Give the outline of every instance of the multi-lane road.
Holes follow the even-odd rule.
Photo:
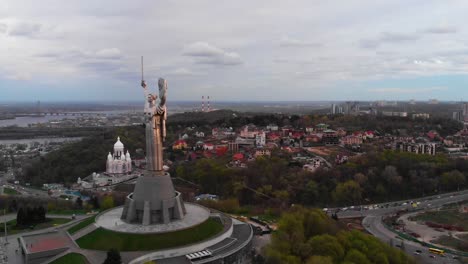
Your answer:
[[[383,216],[395,213],[400,210],[410,209],[411,205],[406,201],[393,202],[378,204],[371,207],[377,209],[367,210],[361,210],[365,207],[355,206],[351,209],[347,208],[338,208],[330,209],[329,211],[339,210],[338,217],[342,218],[363,217],[363,226],[367,231],[384,242],[397,246],[401,246],[401,249],[410,254],[414,255],[416,259],[422,263],[437,264],[461,263],[458,259],[454,259],[452,254],[445,254],[445,257],[429,253],[427,248],[417,243],[411,241],[396,239],[397,235],[385,227],[382,222]],[[468,200],[468,190],[466,191],[458,192],[410,200],[417,203],[419,201],[418,208],[423,210],[440,207],[446,204],[454,203]],[[420,255],[417,251],[421,251]]]

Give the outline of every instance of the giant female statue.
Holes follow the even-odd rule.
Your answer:
[[[147,88],[146,82],[142,80],[141,86],[144,88],[146,100],[145,106],[146,140],[146,147],[147,169],[149,171],[153,171],[158,172],[155,174],[163,174],[163,142],[165,141],[166,133],[166,129],[165,124],[167,116],[166,102],[167,82],[165,79],[160,78],[158,82],[159,90],[159,105],[157,102],[158,96],[150,93]]]

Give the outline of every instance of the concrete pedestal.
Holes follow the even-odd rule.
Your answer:
[[[174,220],[179,220],[183,218],[186,212],[180,193],[176,192],[169,174],[165,173],[161,175],[151,175],[149,173],[138,178],[135,187],[134,192],[127,197],[125,203],[121,218],[123,220],[128,223],[135,223],[145,225],[149,225],[162,223],[166,224]]]

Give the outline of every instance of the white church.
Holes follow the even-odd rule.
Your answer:
[[[124,151],[124,146],[122,142],[120,140],[120,136],[119,138],[118,136],[117,141],[114,145],[114,152],[112,155],[109,151],[108,157],[107,155],[106,172],[108,174],[126,174],[131,173],[132,169],[132,162],[129,151],[127,150],[126,154]]]

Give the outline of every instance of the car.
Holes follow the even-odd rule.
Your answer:
[[[456,256],[453,256],[453,259],[460,259]]]
[[[328,211],[328,208],[323,208],[323,211],[326,212]]]
[[[413,254],[418,255],[422,254],[420,253],[415,251]]]
[[[421,254],[422,252],[422,251],[418,249],[416,250],[414,251]]]
[[[431,258],[435,258],[435,256],[433,255],[428,256]]]

